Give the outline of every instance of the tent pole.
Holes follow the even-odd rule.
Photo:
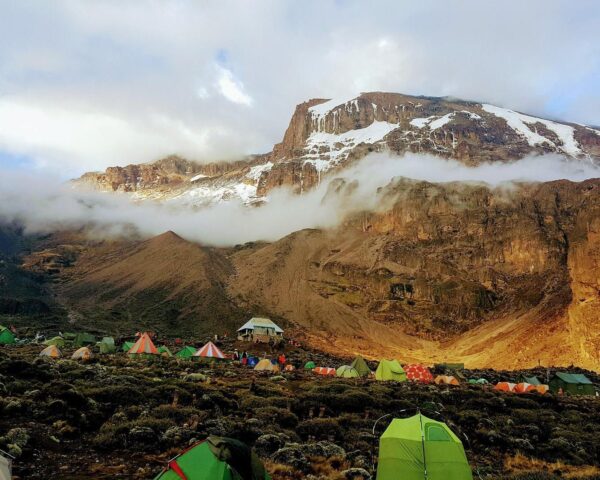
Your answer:
[[[424,470],[424,480],[427,480],[428,478],[426,462],[425,445],[424,431],[423,429],[422,416],[420,410],[421,409],[418,409],[418,413],[420,422],[421,429],[422,449],[423,456]]]

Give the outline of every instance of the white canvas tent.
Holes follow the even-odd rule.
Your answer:
[[[12,457],[4,451],[0,450],[0,480],[12,480]]]
[[[282,338],[284,331],[269,318],[253,317],[240,328],[238,330],[238,340],[247,341],[253,341],[268,342],[271,338],[275,339]]]

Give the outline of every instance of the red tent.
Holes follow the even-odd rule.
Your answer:
[[[194,355],[195,357],[214,358],[225,359],[225,356],[219,348],[214,345],[210,340],[209,342],[198,350]]]
[[[316,374],[320,375],[329,376],[335,376],[336,374],[336,370],[335,368],[327,367],[317,367],[313,370]]]
[[[159,353],[157,349],[151,339],[148,333],[143,333],[135,343],[128,351],[128,354],[157,354]]]
[[[408,380],[425,383],[430,383],[434,381],[434,378],[428,368],[423,365],[419,364],[412,364],[408,365],[404,365],[403,368],[406,374]]]

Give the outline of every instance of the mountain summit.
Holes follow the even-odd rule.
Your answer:
[[[202,165],[173,156],[148,164],[111,167],[101,173],[87,173],[75,181],[76,185],[103,191],[129,191],[135,199],[171,199],[185,204],[204,205],[236,198],[248,204],[262,201],[271,189],[285,185],[300,193],[317,185],[323,176],[342,168],[374,151],[387,151],[400,155],[407,152],[432,154],[474,166],[486,162],[503,162],[517,160],[529,155],[559,154],[575,160],[596,163],[600,163],[600,130],[586,126],[543,119],[492,105],[447,98],[411,96],[393,93],[372,92],[345,99],[312,99],[297,106],[281,143],[275,145],[272,152],[231,163],[214,163]]]

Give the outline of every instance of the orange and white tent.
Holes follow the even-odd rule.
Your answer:
[[[193,355],[194,357],[211,358],[225,359],[225,356],[221,350],[215,345],[210,341],[202,347]]]
[[[408,380],[424,383],[430,383],[434,381],[434,378],[428,368],[423,365],[419,364],[411,364],[407,365],[404,365],[403,368],[406,374]]]
[[[499,382],[494,386],[494,390],[502,391],[507,392],[513,392],[516,385],[516,384],[508,382]]]
[[[313,369],[313,372],[319,375],[328,376],[336,376],[336,370],[335,368],[327,367],[317,367]]]
[[[135,343],[128,351],[128,354],[157,354],[159,353],[157,349],[151,339],[148,333],[143,333]]]
[[[58,349],[56,345],[50,345],[42,350],[39,355],[42,356],[46,356],[52,358],[57,358],[61,357],[61,353],[59,349]]]
[[[81,347],[72,354],[71,359],[79,360],[83,360],[84,361],[88,360],[92,357],[92,353],[88,347]]]
[[[434,382],[437,384],[455,385],[459,385],[459,381],[453,376],[438,375],[435,379]]]
[[[544,394],[548,392],[549,390],[549,386],[544,384],[540,384],[542,385],[536,385],[535,387],[535,391],[536,391],[540,394]]]
[[[536,389],[534,385],[524,382],[516,384],[513,391],[516,393],[526,393],[534,391],[536,391]]]

